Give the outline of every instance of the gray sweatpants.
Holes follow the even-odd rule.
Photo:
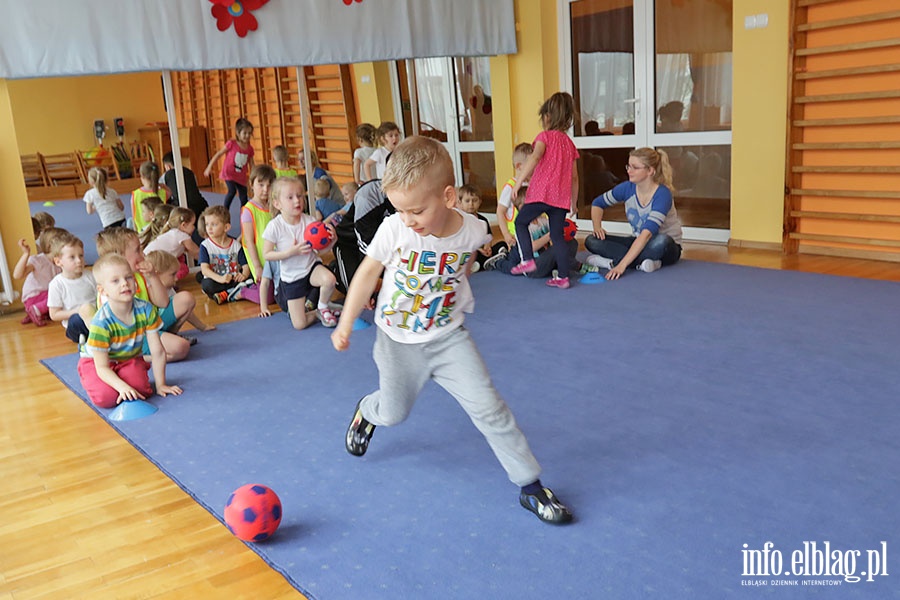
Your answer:
[[[363,398],[360,406],[363,417],[378,427],[399,424],[407,418],[422,388],[430,378],[452,395],[466,412],[478,430],[482,433],[512,482],[521,487],[537,480],[541,470],[510,410],[494,387],[479,351],[465,328],[459,327],[446,335],[426,343],[408,344],[396,342],[379,328],[374,348],[374,358],[379,370],[379,389]]]

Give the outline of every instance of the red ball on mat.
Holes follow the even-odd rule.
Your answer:
[[[565,241],[570,241],[575,239],[578,229],[577,224],[573,221],[567,218],[564,229],[564,237]]]
[[[282,507],[280,499],[274,491],[266,486],[259,484],[247,484],[236,489],[227,500],[224,511],[224,518],[227,527],[235,536],[245,541],[258,542],[265,540],[275,533],[280,524],[282,516]]]
[[[331,233],[322,221],[315,221],[307,226],[304,233],[304,238],[314,250],[321,250],[327,247],[331,242]]]

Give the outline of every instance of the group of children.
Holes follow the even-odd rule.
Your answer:
[[[334,330],[331,337],[335,350],[347,350],[355,321],[365,307],[374,307],[377,330],[374,353],[381,387],[358,401],[345,437],[346,450],[357,457],[366,453],[376,427],[398,424],[407,418],[423,385],[431,378],[453,395],[485,437],[511,481],[520,486],[520,504],[546,523],[571,522],[573,513],[539,480],[540,468],[512,414],[496,390],[463,321],[474,305],[467,277],[477,268],[548,277],[548,286],[567,288],[577,242],[564,240],[564,219],[575,211],[578,190],[577,151],[567,133],[575,112],[571,95],[555,93],[539,110],[544,131],[530,144],[520,144],[514,151],[515,178],[505,184],[496,210],[503,240],[494,244],[489,222],[481,216],[479,191],[471,186],[454,187],[454,168],[447,150],[435,140],[417,136],[402,142],[396,124],[362,125],[357,130],[360,147],[353,159],[355,181],[343,187],[341,200],[329,204],[336,186],[312,154],[304,167],[315,169],[316,215],[307,214],[305,184],[289,166],[283,146],[274,150],[275,167],[253,164],[250,122],[238,120],[236,136],[212,159],[227,158],[222,170],[229,192],[225,206],[205,207],[198,219],[190,209],[165,208],[165,194],[152,193],[159,173],[141,171],[147,194],[159,198],[132,200],[135,225],[144,224],[144,236],[122,226],[122,205],[107,194],[100,174],[90,200],[107,228],[97,236],[99,259],[92,274],[85,272],[81,241],[53,227],[38,235],[42,255],[31,257],[26,243],[15,273],[45,279],[57,270],[46,297],[51,319],[65,322],[69,337],[82,343],[78,370],[90,399],[102,407],[152,394],[146,370],[152,368],[158,394],[181,394],[181,389],[165,382],[165,363],[186,357],[190,341],[175,334],[186,320],[203,330],[207,327],[193,315],[193,296],[174,288],[187,265],[178,258],[187,255],[199,260],[201,289],[218,302],[246,299],[260,303],[260,316],[270,316],[269,305],[275,300],[297,330],[318,321]],[[355,186],[377,178],[395,213],[383,219],[351,281],[342,313],[329,304],[336,285],[335,274],[322,264],[319,253],[304,241],[304,230],[318,218],[333,226],[352,204]],[[636,243],[614,262],[627,265],[651,249],[674,253],[668,241],[653,242],[670,213],[659,214],[665,207],[666,154],[637,153],[628,170],[636,176],[627,189],[618,186],[594,202],[594,237],[599,248],[610,238],[601,228],[602,207],[618,202],[637,202],[644,215]],[[237,193],[241,200],[241,240],[230,237],[229,202]],[[29,317],[35,319],[42,305],[34,284],[25,299]],[[198,246],[192,239],[197,222],[203,239]],[[619,275],[612,260],[607,268]],[[372,149],[375,136],[382,146]]]

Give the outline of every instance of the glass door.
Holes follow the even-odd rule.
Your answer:
[[[675,201],[688,238],[727,242],[730,223],[731,24],[733,0],[559,0],[564,49],[561,67],[564,88],[572,91],[577,106],[573,134],[580,153],[581,192],[579,218],[589,219],[591,200],[627,178],[625,167],[630,149],[647,145],[666,151],[673,166]],[[608,210],[604,219],[610,221],[610,230],[627,231],[623,210]]]
[[[432,137],[445,145],[454,161],[458,184],[473,184],[480,192],[482,200],[481,212],[494,212],[496,205],[496,192],[491,91],[489,57],[461,57],[457,58],[430,58],[410,60],[397,65],[397,87],[408,91],[409,104],[403,103],[403,119],[412,124],[406,133]]]

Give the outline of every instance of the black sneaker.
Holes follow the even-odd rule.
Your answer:
[[[367,421],[363,416],[360,409],[361,399],[357,404],[355,413],[346,434],[345,441],[345,447],[349,453],[356,456],[363,456],[367,450],[368,445],[376,426]]]
[[[573,518],[570,510],[557,499],[549,488],[544,487],[536,494],[528,494],[523,491],[520,494],[520,501],[521,505],[536,515],[540,519],[545,522],[553,524],[561,524],[570,522]]]

